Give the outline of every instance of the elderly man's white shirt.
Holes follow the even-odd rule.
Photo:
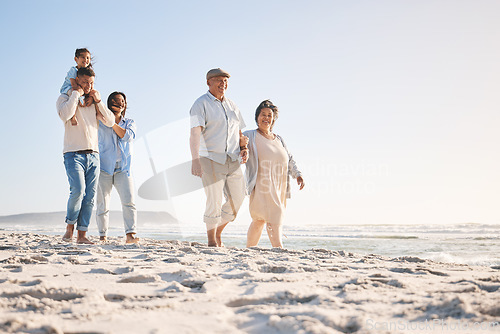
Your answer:
[[[246,126],[242,117],[240,111],[234,103],[225,96],[222,101],[215,98],[209,91],[195,101],[190,111],[191,119],[191,128],[202,126],[202,134],[199,154],[221,164],[224,164],[228,155],[234,161],[238,160],[240,151],[239,142],[239,131]]]

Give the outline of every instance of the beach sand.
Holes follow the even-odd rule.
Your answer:
[[[494,326],[500,319],[500,268],[438,263],[411,257],[390,258],[374,255],[356,255],[337,250],[314,249],[302,251],[278,249],[211,248],[199,243],[145,239],[138,245],[124,245],[124,238],[112,237],[107,244],[79,245],[62,241],[60,237],[25,233],[0,232],[0,331],[28,333],[381,333],[500,332],[500,326]]]

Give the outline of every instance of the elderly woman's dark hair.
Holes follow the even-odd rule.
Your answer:
[[[274,123],[278,117],[278,108],[269,100],[263,100],[259,105],[256,110],[255,116],[255,120],[258,125],[258,121],[257,121],[262,109],[268,108],[272,110],[273,114],[273,122],[271,125],[271,131],[274,124]]]
[[[112,110],[111,107],[112,106],[113,106],[114,101],[114,97],[121,94],[125,102],[125,107],[123,113],[122,111],[122,116],[125,117],[126,110],[127,108],[127,104],[126,95],[122,92],[115,91],[108,96],[107,103],[108,109]]]

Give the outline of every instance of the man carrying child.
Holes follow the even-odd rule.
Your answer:
[[[106,126],[111,127],[115,122],[115,116],[101,100],[100,93],[93,89],[95,77],[94,71],[88,67],[80,67],[76,77],[77,89],[73,89],[66,94],[61,94],[56,103],[58,114],[65,126],[64,143],[64,163],[70,187],[70,195],[67,205],[66,224],[67,222],[66,232],[63,237],[63,241],[71,241],[76,223],[77,235],[77,243],[93,244],[86,236],[93,208],[100,166],[98,147],[98,137],[99,119]],[[79,99],[83,96],[93,99],[93,103],[88,106],[79,104]],[[72,125],[71,120],[75,116],[77,120],[76,125]]]

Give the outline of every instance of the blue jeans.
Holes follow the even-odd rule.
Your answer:
[[[93,153],[87,154],[72,152],[68,152],[64,154],[64,162],[70,187],[70,194],[67,207],[66,223],[72,225],[77,224],[77,230],[82,231],[87,231],[92,213],[96,191],[100,167],[99,153]]]

